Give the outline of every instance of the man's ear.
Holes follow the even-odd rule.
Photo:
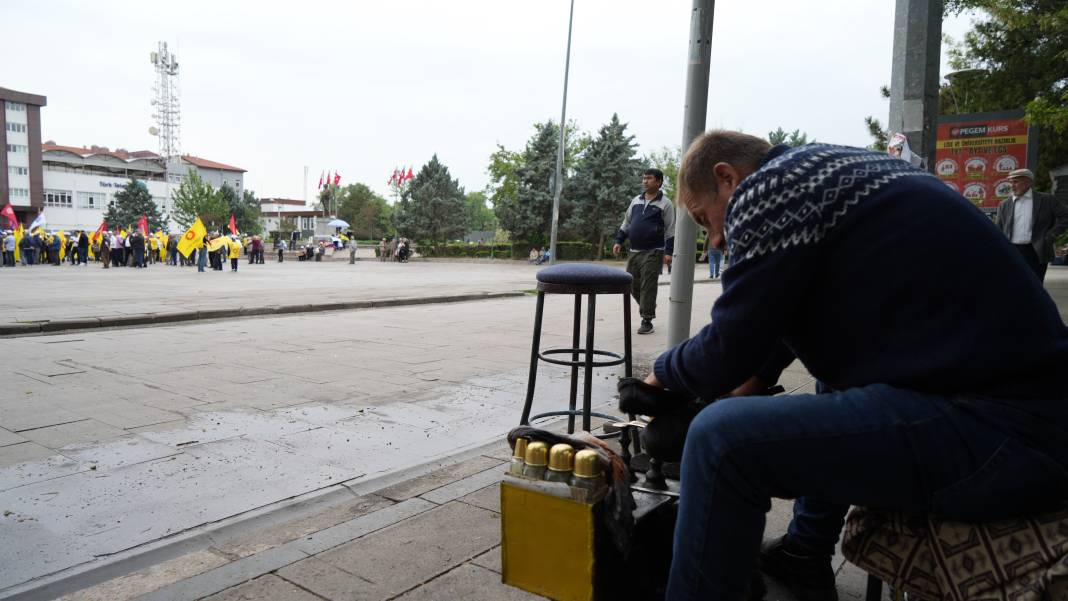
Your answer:
[[[739,183],[741,179],[737,170],[731,164],[724,162],[718,162],[713,167],[714,180],[718,186],[722,185],[733,189]]]

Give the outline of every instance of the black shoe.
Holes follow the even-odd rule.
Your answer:
[[[619,393],[619,409],[622,413],[654,416],[658,416],[676,412],[685,405],[689,398],[676,392],[652,386],[637,378],[628,377],[620,379],[616,387]]]
[[[800,601],[838,601],[834,572],[831,566],[831,557],[811,554],[794,546],[786,535],[765,543],[762,547],[760,555],[761,561],[761,571],[779,581]]]
[[[643,319],[640,326],[637,330],[637,334],[652,334],[655,330],[650,319]]]

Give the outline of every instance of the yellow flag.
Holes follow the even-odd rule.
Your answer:
[[[217,251],[225,246],[228,250],[230,239],[223,237],[219,237],[213,239],[208,242],[208,248],[209,252],[213,252]]]
[[[66,254],[66,250],[67,242],[64,230],[60,230],[56,235],[59,237],[61,242],[59,251],[60,263],[64,260]]]
[[[198,217],[193,224],[178,243],[177,250],[184,256],[188,258],[194,249],[203,248],[203,239],[207,232],[206,228],[202,222]]]
[[[167,236],[161,231],[156,234],[159,241],[160,258],[162,262],[167,260],[167,244],[169,240],[169,236]]]

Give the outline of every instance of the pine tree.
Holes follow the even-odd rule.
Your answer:
[[[146,215],[150,232],[162,229],[164,224],[159,208],[153,200],[147,186],[141,181],[131,178],[124,188],[115,194],[114,202],[110,204],[104,215],[104,219],[111,227],[133,229],[142,217]]]
[[[411,181],[396,208],[394,218],[398,235],[433,242],[444,242],[448,240],[462,237],[467,228],[467,215],[464,191],[457,180],[452,179],[447,167],[441,163],[435,154],[427,164],[423,166]]]
[[[620,122],[618,115],[613,114],[610,122],[600,128],[597,135],[592,139],[567,186],[567,201],[569,216],[565,223],[566,228],[581,239],[596,245],[599,259],[602,255],[606,239],[617,230],[630,201],[636,193],[640,192],[640,178],[643,162],[635,158],[636,148],[633,136],[626,133],[626,124]]]
[[[225,183],[218,191],[219,197],[229,210],[229,214],[234,216],[237,228],[242,234],[255,235],[260,233],[262,229],[259,204],[253,192],[246,190],[240,197],[233,188]]]

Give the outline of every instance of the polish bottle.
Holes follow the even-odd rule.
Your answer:
[[[525,464],[523,468],[523,476],[527,478],[541,480],[544,476],[547,469],[548,447],[545,442],[533,441],[527,445],[525,459]]]
[[[508,473],[517,476],[522,476],[525,463],[525,457],[528,443],[528,439],[520,437],[516,439],[512,457],[511,458]]]
[[[545,476],[546,481],[569,483],[572,474],[574,450],[571,446],[565,443],[559,443],[550,447],[548,467]]]

